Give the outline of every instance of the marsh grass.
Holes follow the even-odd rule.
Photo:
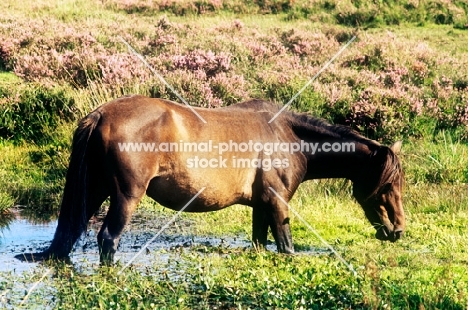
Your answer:
[[[0,151],[2,155],[0,159],[0,164],[2,168],[0,172],[0,196],[5,197],[1,204],[6,208],[7,204],[10,208],[16,205],[27,206],[23,214],[35,221],[50,220],[56,216],[63,188],[69,153],[68,146],[56,142],[55,144],[44,146],[24,145],[20,146],[9,143],[0,143]]]
[[[403,153],[403,161],[407,167],[405,170],[407,175],[407,179],[411,184],[418,183],[451,184],[461,186],[468,183],[468,149],[466,143],[462,142],[457,136],[449,132],[442,132],[431,138],[408,141],[408,148],[412,151]]]

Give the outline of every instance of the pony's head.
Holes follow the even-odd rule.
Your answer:
[[[402,237],[405,227],[405,215],[402,204],[402,189],[404,177],[400,162],[396,154],[401,150],[401,141],[394,143],[391,147],[382,146],[371,155],[370,166],[355,180],[353,180],[353,194],[364,210],[366,216],[376,230],[376,238],[380,240],[387,240],[394,242]]]

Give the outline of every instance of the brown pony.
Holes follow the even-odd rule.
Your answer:
[[[368,139],[345,127],[332,125],[308,115],[284,111],[273,121],[268,123],[279,110],[277,105],[266,101],[254,100],[219,109],[193,108],[207,122],[205,123],[187,106],[165,100],[136,96],[126,96],[103,105],[81,120],[73,138],[73,147],[56,231],[50,247],[42,253],[22,254],[16,257],[26,259],[67,258],[77,240],[86,229],[89,219],[100,207],[104,200],[110,196],[110,206],[98,236],[101,262],[112,263],[123,230],[140,200],[146,194],[165,207],[178,211],[205,186],[206,189],[183,211],[194,212],[216,211],[234,204],[249,205],[253,210],[253,225],[252,240],[256,245],[265,246],[267,242],[267,232],[270,227],[280,253],[294,253],[289,223],[288,208],[281,200],[289,201],[301,182],[312,179],[327,178],[345,178],[353,181],[353,194],[362,207],[370,223],[375,227],[377,239],[395,241],[402,236],[405,226],[405,218],[401,197],[403,174],[397,155],[402,143],[387,147]]]

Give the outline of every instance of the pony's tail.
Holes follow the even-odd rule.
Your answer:
[[[74,244],[77,240],[87,228],[88,220],[87,208],[89,200],[87,184],[88,182],[88,151],[88,144],[91,136],[98,124],[101,118],[101,114],[96,110],[80,121],[73,138],[72,149],[69,166],[66,177],[66,181],[58,221],[58,225],[54,237],[50,246],[42,255],[48,258],[67,258]]]

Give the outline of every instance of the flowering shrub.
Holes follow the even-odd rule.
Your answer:
[[[105,85],[127,85],[130,83],[141,83],[150,79],[151,77],[151,73],[141,62],[136,56],[125,54],[118,54],[114,55],[107,55],[100,58],[98,63],[102,77],[101,82]]]
[[[221,72],[225,72],[229,70],[231,61],[230,55],[223,53],[217,55],[211,51],[206,51],[198,50],[196,51],[192,51],[185,55],[176,55],[172,56],[172,64],[175,69],[182,69],[192,71],[203,71],[206,76],[211,77]]]
[[[200,70],[191,72],[183,71],[176,71],[169,73],[167,78],[169,82],[189,104],[198,106],[211,108],[212,107],[218,107],[222,106],[223,102],[221,99],[216,97],[211,88],[204,71]],[[181,101],[173,94],[169,93],[169,98],[176,101]]]
[[[45,79],[49,79],[54,77],[54,73],[50,66],[51,62],[51,58],[50,55],[44,55],[33,54],[29,55],[24,55],[17,58],[17,63],[14,67],[15,74],[24,79],[28,81],[32,81]]]
[[[86,28],[80,29],[62,22],[33,20],[14,26],[0,23],[0,70],[10,70],[24,80],[50,87],[67,84],[82,92],[95,94],[98,87],[106,100],[120,95],[130,90],[180,101],[151,71],[115,37],[121,35],[145,56],[148,63],[172,85],[191,104],[208,107],[219,107],[255,97],[286,103],[339,49],[356,31],[337,26],[326,26],[312,30],[307,26],[265,29],[250,25],[244,20],[227,18],[212,25],[178,24],[165,15],[154,20],[150,27],[135,25],[117,25],[105,35]],[[397,137],[422,135],[429,127],[436,131],[443,129],[458,130],[467,126],[467,99],[468,79],[463,70],[453,70],[453,66],[466,68],[467,59],[456,59],[448,53],[437,51],[424,42],[411,42],[388,31],[382,35],[358,35],[358,39],[292,103],[292,108],[328,118],[332,122],[348,125],[376,139],[393,140]],[[192,0],[143,2],[152,6],[197,4]],[[235,2],[210,1],[213,10],[221,10]],[[52,36],[46,29],[57,29]],[[6,106],[14,103],[0,99]],[[24,29],[33,29],[38,35]],[[138,1],[125,1],[130,4]]]
[[[232,74],[232,75],[222,72],[213,77],[210,81],[211,88],[213,92],[216,96],[222,100],[222,105],[229,105],[233,104],[250,99],[250,95],[247,90],[247,84],[245,80],[243,75],[238,75]]]
[[[15,45],[12,41],[11,39],[9,40],[4,40],[0,42],[0,70],[11,70],[13,65],[12,63],[12,59],[14,51]]]
[[[327,38],[324,33],[317,33],[299,32],[296,30],[292,29],[281,34],[281,39],[285,47],[295,54],[299,56],[313,56],[322,54],[326,50],[330,50],[338,46],[336,40]]]

